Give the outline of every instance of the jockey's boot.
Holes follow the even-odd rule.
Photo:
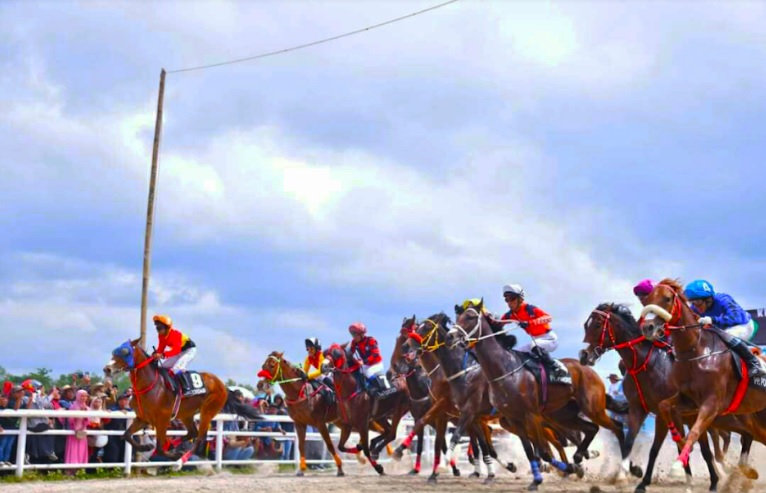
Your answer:
[[[177,382],[178,388],[177,392],[183,394],[189,387],[187,377],[187,372],[181,371],[176,373]]]
[[[533,346],[531,349],[532,354],[533,354],[543,363],[550,369],[552,374],[551,376],[555,378],[559,378],[565,376],[560,366],[551,356],[546,350],[538,346]]]
[[[334,383],[333,379],[328,375],[323,376],[321,381],[327,388],[323,391],[326,398],[328,404],[332,404],[335,400]]]
[[[747,345],[740,339],[722,330],[717,330],[722,340],[726,346],[744,360],[748,369],[748,377],[764,377],[765,375],[758,359],[749,349]]]

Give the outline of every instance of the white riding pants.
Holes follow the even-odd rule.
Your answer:
[[[518,351],[526,352],[530,352],[532,347],[536,345],[550,353],[556,350],[558,346],[558,338],[554,331],[550,330],[549,332],[537,337],[532,337],[533,341],[518,348]]]
[[[364,375],[367,379],[377,376],[384,375],[385,373],[383,362],[380,362],[373,365],[362,365],[362,371]]]
[[[753,336],[755,331],[755,325],[753,320],[751,319],[748,323],[727,328],[724,331],[748,343]]]
[[[174,356],[161,360],[162,367],[169,369],[175,374],[185,370],[189,363],[193,360],[196,355],[196,347],[192,347]]]

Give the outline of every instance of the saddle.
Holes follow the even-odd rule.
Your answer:
[[[565,385],[572,385],[572,377],[565,365],[558,360],[553,360],[554,364],[558,365],[557,369],[561,374],[554,376],[556,373],[551,366],[538,359],[529,353],[517,351],[513,350],[521,360],[526,369],[532,373],[541,385],[544,383],[542,377],[542,371],[544,370],[547,378],[545,383]]]
[[[730,352],[732,359],[734,372],[737,380],[741,381],[747,374],[747,367],[741,357],[733,351]],[[766,377],[749,378],[749,385],[762,390],[766,390]],[[757,355],[762,368],[766,369],[764,361],[760,355],[760,348],[749,343],[746,343],[751,351],[752,352]]]
[[[335,400],[335,393],[333,389],[318,379],[314,379],[309,381],[312,389],[312,393],[317,392],[324,398],[327,403],[332,404]]]
[[[369,381],[369,387],[371,396],[379,399],[383,399],[392,395],[398,392],[398,389],[389,382],[388,378],[384,375],[379,375]]]

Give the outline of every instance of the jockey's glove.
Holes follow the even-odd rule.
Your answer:
[[[700,325],[704,326],[711,325],[712,325],[712,318],[708,316],[703,316],[705,317],[700,317],[698,321]]]

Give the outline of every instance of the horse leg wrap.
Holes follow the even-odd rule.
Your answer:
[[[437,475],[438,474],[438,470],[440,463],[440,457],[436,456],[438,457],[435,457],[433,465],[433,475]]]
[[[356,446],[349,448],[344,452],[351,454],[358,454],[360,451],[358,447]]]
[[[551,460],[551,464],[558,469],[563,472],[567,472],[568,470],[568,465],[565,463],[554,458],[552,459]]]
[[[415,463],[414,468],[415,471],[420,472],[421,468],[421,456],[419,455],[417,455]]]
[[[542,475],[541,475],[539,462],[536,460],[531,460],[530,463],[534,480],[536,481],[534,482],[542,483],[543,479]]]
[[[478,460],[474,460],[474,471],[477,476],[480,476],[481,474],[481,462]]]
[[[488,477],[494,477],[496,473],[495,472],[495,468],[493,460],[491,456],[489,455],[484,455],[483,458],[484,463],[487,470],[487,473]]]
[[[680,442],[682,439],[677,429],[674,424],[672,422],[668,424],[668,430],[670,431],[672,439],[675,442]]]
[[[683,448],[681,453],[678,458],[679,461],[686,467],[688,467],[691,450],[691,446],[692,445],[688,444],[683,447]]]
[[[307,468],[306,461],[305,457],[302,456],[300,459],[300,463],[299,467],[301,471],[305,471]]]
[[[404,449],[410,447],[411,444],[415,435],[415,432],[412,432],[404,439],[400,445],[401,448]]]

